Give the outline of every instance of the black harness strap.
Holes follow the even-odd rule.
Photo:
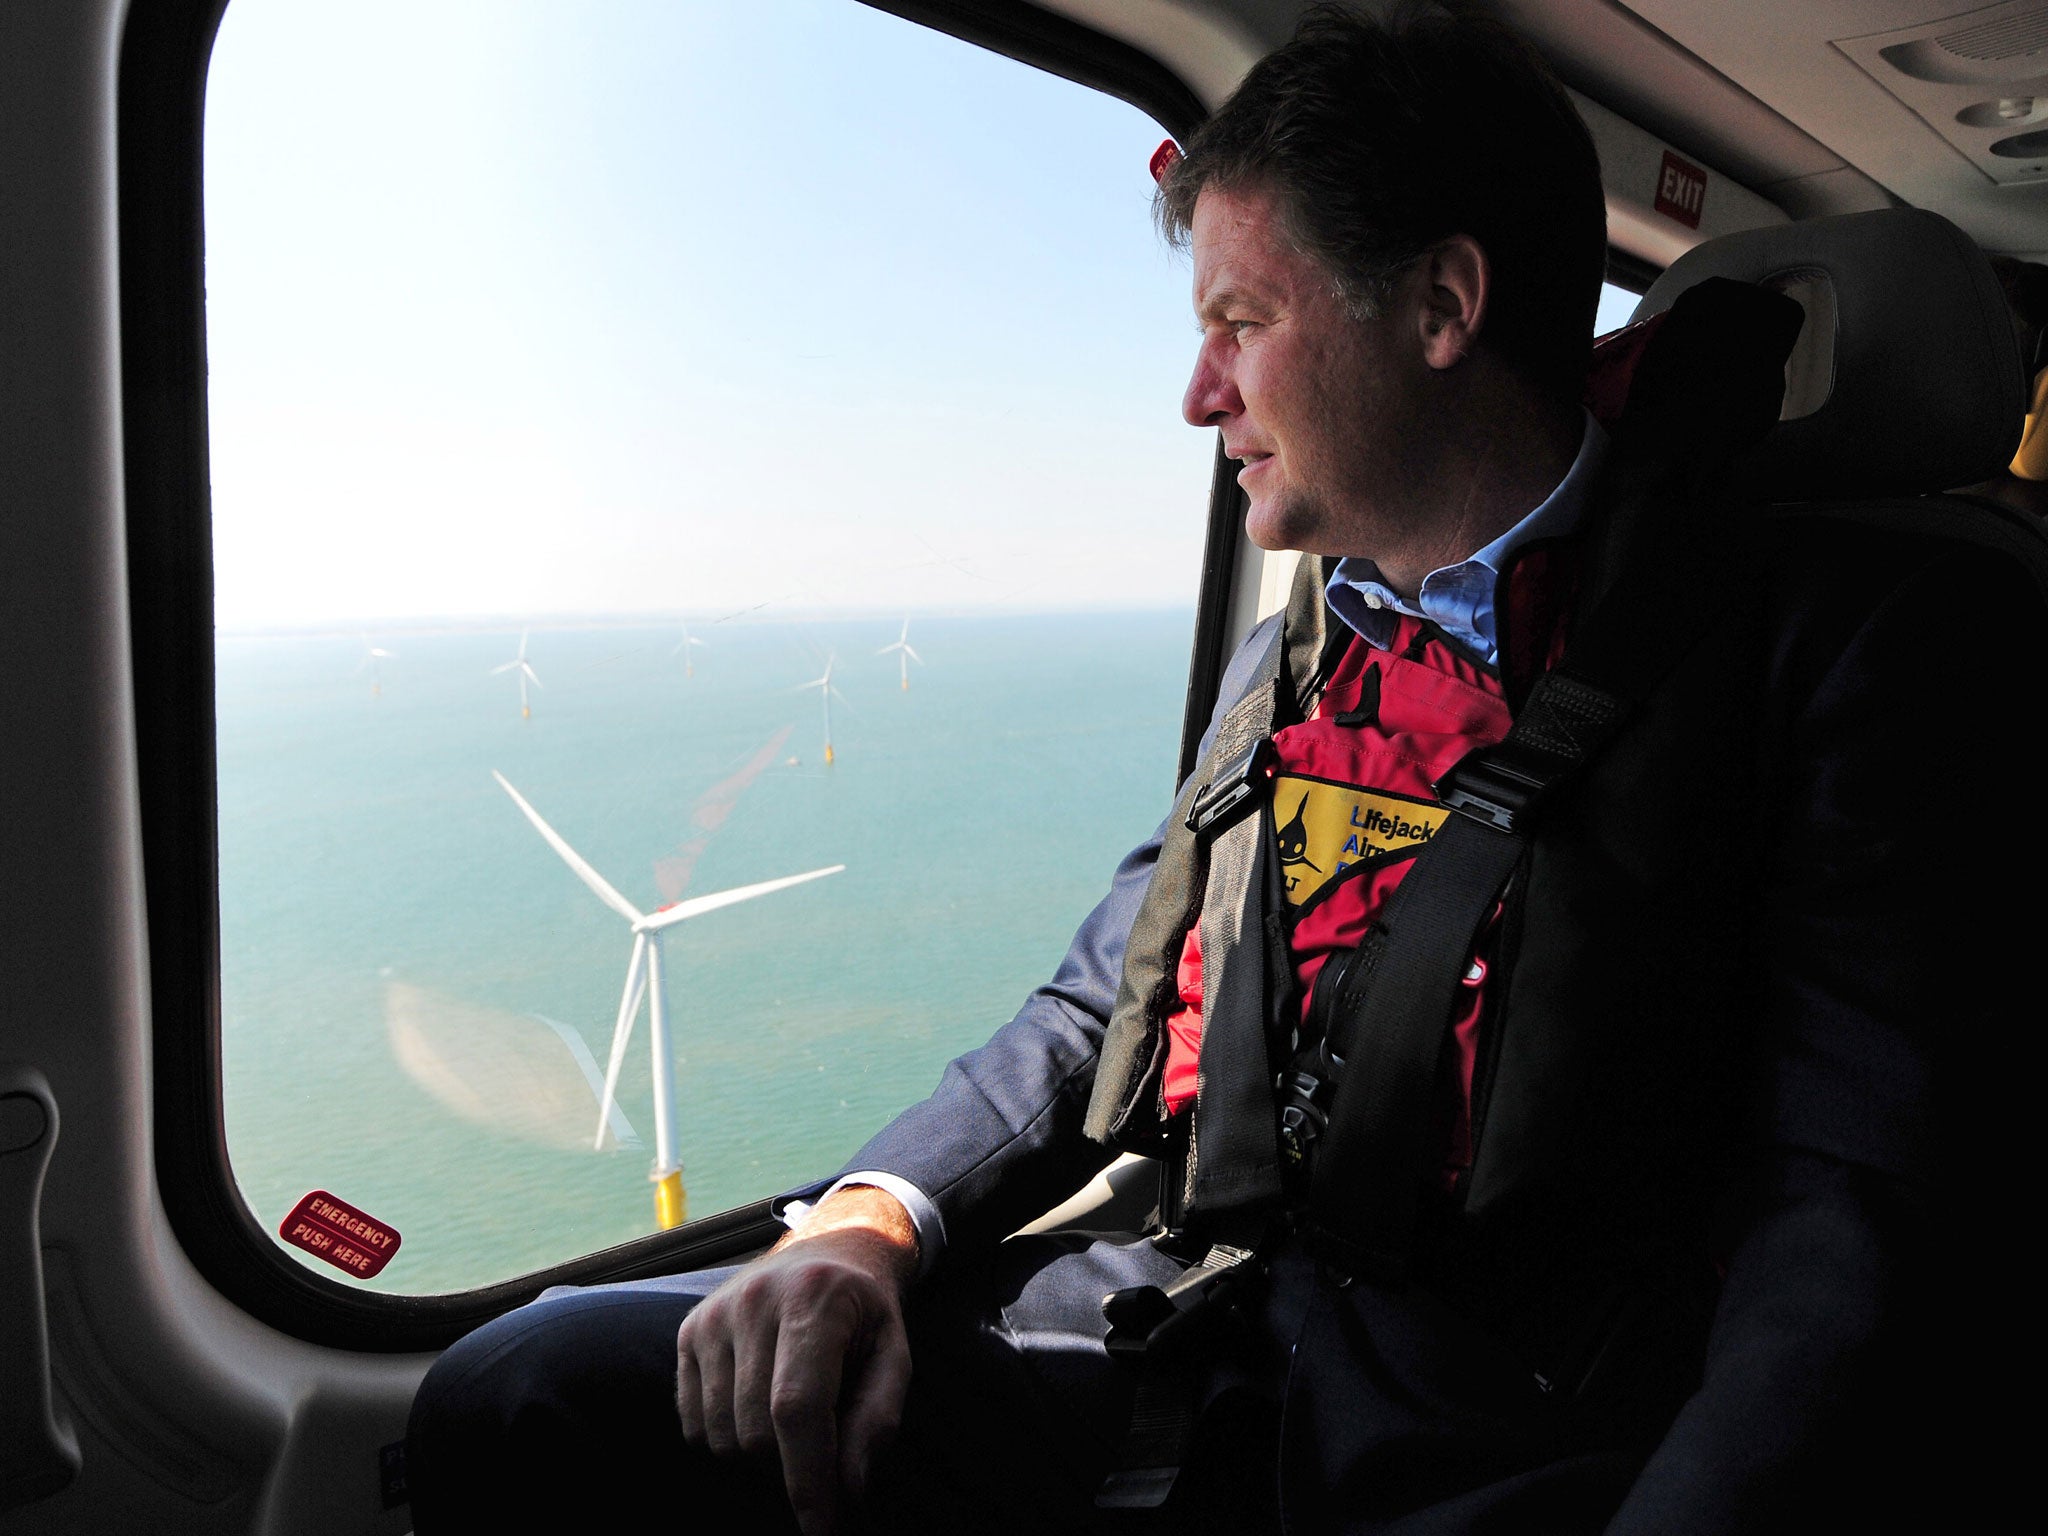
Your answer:
[[[1276,1061],[1286,1059],[1283,1021],[1296,990],[1273,822],[1271,733],[1302,715],[1352,638],[1345,629],[1332,634],[1321,599],[1324,563],[1305,555],[1295,581],[1311,595],[1307,603],[1290,603],[1284,645],[1269,648],[1248,692],[1226,716],[1217,734],[1215,758],[1221,765],[1190,811],[1188,827],[1207,842],[1208,878],[1200,919],[1204,1015],[1258,1023],[1205,1034],[1178,1214],[1212,1236],[1249,1237],[1284,1194],[1272,1085]]]
[[[1538,683],[1514,729],[1499,747],[1471,754],[1438,785],[1441,800],[1460,814],[1449,819],[1420,854],[1371,933],[1338,977],[1328,1051],[1340,1068],[1343,1086],[1314,1153],[1309,1205],[1311,1231],[1330,1256],[1346,1268],[1386,1281],[1405,1278],[1418,1218],[1418,1202],[1434,1157],[1436,1089],[1457,993],[1483,926],[1527,848],[1525,813],[1551,788],[1581,767],[1623,718],[1622,700],[1576,679],[1551,673]],[[1561,731],[1533,722],[1555,716],[1569,722]]]
[[[1132,1418],[1119,1458],[1096,1497],[1098,1508],[1151,1509],[1164,1502],[1175,1481],[1197,1412],[1208,1336],[1238,1289],[1257,1280],[1270,1209],[1281,1193],[1268,1038],[1293,987],[1270,805],[1271,733],[1305,713],[1351,636],[1328,625],[1321,596],[1328,562],[1304,555],[1280,632],[1270,641],[1244,694],[1225,716],[1185,795],[1186,814],[1169,838],[1186,831],[1190,853],[1206,875],[1200,914],[1206,1014],[1226,998],[1235,1018],[1260,1020],[1261,1028],[1219,1034],[1202,1054],[1193,1129],[1178,1152],[1162,1160],[1161,1214],[1176,1231],[1190,1217],[1207,1230],[1230,1227],[1246,1246],[1214,1241],[1203,1257],[1168,1287],[1134,1287],[1103,1298],[1109,1353],[1129,1361],[1137,1375]]]
[[[1160,1154],[1168,1138],[1158,1081],[1166,1053],[1164,1021],[1176,1003],[1176,972],[1183,941],[1202,910],[1210,869],[1209,836],[1223,833],[1233,815],[1257,809],[1246,767],[1242,754],[1306,711],[1349,633],[1332,634],[1321,600],[1330,560],[1303,556],[1284,615],[1268,629],[1252,676],[1181,791],[1126,949],[1125,966],[1084,1123],[1084,1134],[1109,1146]],[[1174,1225],[1188,1191],[1177,1153],[1164,1159],[1173,1165],[1162,1182],[1162,1211]]]
[[[1277,982],[1257,914],[1271,909],[1267,887],[1277,882],[1271,813],[1269,737],[1280,679],[1280,647],[1273,647],[1254,687],[1227,716],[1217,738],[1221,755],[1230,766],[1230,777],[1211,786],[1202,799],[1217,799],[1219,790],[1236,797],[1234,819],[1194,829],[1208,832],[1208,882],[1200,923],[1205,1009],[1229,1010],[1229,1017],[1266,1021]],[[1201,1143],[1194,1163],[1188,1208],[1208,1211],[1270,1202],[1281,1193],[1276,1146],[1272,1128],[1267,1028],[1232,1031],[1200,1055],[1197,1101]]]

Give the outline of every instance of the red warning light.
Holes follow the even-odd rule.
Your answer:
[[[396,1231],[324,1191],[316,1189],[301,1200],[278,1228],[280,1238],[360,1279],[371,1279],[380,1272],[397,1250],[402,1240]]]
[[[1159,181],[1171,166],[1183,158],[1177,145],[1170,137],[1162,142],[1150,157],[1149,166],[1150,173],[1155,182]]]

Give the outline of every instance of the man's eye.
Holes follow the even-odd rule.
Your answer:
[[[1259,328],[1260,322],[1248,319],[1231,319],[1226,322],[1229,329],[1240,339],[1249,333]]]

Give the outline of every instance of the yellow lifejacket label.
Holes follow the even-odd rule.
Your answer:
[[[1374,855],[1411,850],[1428,841],[1451,813],[1439,803],[1317,779],[1283,774],[1274,779],[1273,810],[1283,886],[1289,905],[1301,906],[1351,865]]]

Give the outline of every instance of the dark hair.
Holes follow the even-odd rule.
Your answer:
[[[1564,89],[1529,43],[1490,19],[1440,8],[1404,11],[1384,22],[1327,4],[1308,10],[1290,41],[1255,65],[1227,102],[1189,140],[1183,156],[1160,178],[1154,212],[1167,239],[1185,248],[1201,190],[1263,188],[1277,195],[1295,246],[1328,268],[1350,313],[1364,319],[1384,303],[1398,274],[1446,237],[1462,233],[1478,241],[1492,265],[1493,291],[1479,343],[1542,387],[1579,389],[1586,371],[1606,252],[1605,209],[1596,154],[1590,137]]]

